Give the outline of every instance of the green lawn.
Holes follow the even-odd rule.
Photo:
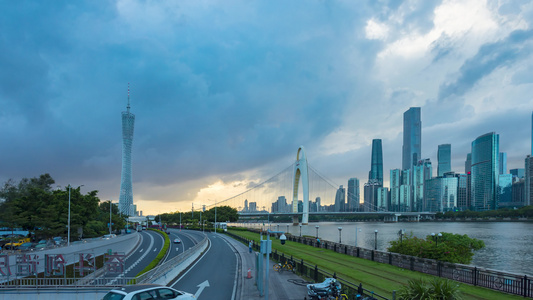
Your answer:
[[[284,256],[292,256],[296,259],[302,259],[306,262],[317,265],[321,269],[325,270],[332,273],[335,271],[338,277],[356,284],[362,283],[365,289],[371,290],[380,295],[391,298],[393,289],[397,291],[411,279],[425,278],[429,278],[434,276],[400,268],[395,266],[380,263],[339,253],[321,248],[317,248],[290,241],[287,241],[285,245],[281,245],[279,240],[274,239],[272,248],[287,255]],[[464,299],[524,299],[521,297],[460,283],[460,289]],[[259,234],[247,231],[228,230],[228,232],[259,242]]]

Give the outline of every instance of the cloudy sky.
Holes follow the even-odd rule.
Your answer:
[[[533,108],[533,1],[496,1],[374,1],[145,1],[0,1],[0,182],[50,173],[59,187],[84,185],[81,191],[98,190],[101,200],[118,200],[121,171],[121,112],[126,109],[128,82],[131,86],[131,110],[136,116],[133,155],[134,201],[145,214],[189,209],[192,203],[208,205],[242,192],[245,188],[265,180],[293,163],[299,145],[305,146],[309,163],[336,183],[345,185],[349,177],[358,177],[363,184],[369,177],[372,138],[383,139],[385,182],[392,168],[401,168],[403,113],[412,106],[422,107],[422,156],[432,159],[435,174],[437,145],[452,143],[452,170],[464,173],[464,161],[475,137],[494,131],[500,135],[500,149],[508,154],[508,168],[523,168],[524,157],[531,152],[531,115]]]

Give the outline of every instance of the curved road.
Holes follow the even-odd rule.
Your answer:
[[[236,251],[222,238],[220,234],[210,233],[206,233],[210,241],[210,245],[203,257],[199,260],[170,287],[197,295],[199,299],[235,299],[237,277],[237,264],[238,260]],[[185,232],[193,234],[192,230]],[[195,233],[203,234],[200,231]],[[207,286],[206,281],[208,282],[209,286]]]

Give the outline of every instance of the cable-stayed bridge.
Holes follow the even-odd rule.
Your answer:
[[[402,213],[387,211],[381,207],[376,206],[376,203],[360,203],[359,196],[347,189],[342,189],[320,173],[307,162],[304,148],[300,146],[297,153],[296,161],[285,169],[263,182],[246,191],[217,203],[217,207],[223,205],[235,208],[241,216],[245,216],[286,215],[292,216],[294,225],[300,223],[304,225],[308,223],[309,215],[328,215],[369,214],[382,216],[385,221],[395,222],[401,214],[417,221],[421,215],[434,215],[434,213],[414,212],[402,212]],[[214,207],[214,204],[206,208]]]

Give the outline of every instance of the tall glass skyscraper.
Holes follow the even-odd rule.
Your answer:
[[[437,176],[442,176],[445,174],[443,173],[451,172],[451,144],[441,144],[443,145],[438,145],[438,151],[437,155],[438,161],[437,172]]]
[[[132,183],[132,163],[131,158],[135,116],[134,114],[130,113],[129,85],[128,87],[128,100],[127,111],[122,112],[122,135],[123,139],[122,150],[122,161],[121,186],[119,200],[119,208],[121,213],[128,216],[135,216],[135,208],[133,204]]]
[[[506,152],[500,152],[499,155],[499,174],[507,174],[507,156]]]
[[[499,135],[493,132],[481,136],[472,142],[471,181],[471,200],[473,210],[480,211],[493,210],[498,208],[497,200],[498,196],[499,168]]]
[[[400,197],[401,175],[402,173],[400,169],[391,169],[390,172],[390,206],[388,207],[389,211],[399,211]]]
[[[348,180],[347,197],[347,211],[358,211],[359,207],[360,198],[359,179],[357,178],[351,178]]]
[[[402,169],[411,169],[421,158],[421,107],[412,107],[404,113],[403,139],[402,156]]]
[[[370,170],[369,175],[369,181],[373,179],[377,180],[380,184],[383,184],[383,165],[382,144],[382,140],[380,139],[374,139],[372,142],[371,172]]]

